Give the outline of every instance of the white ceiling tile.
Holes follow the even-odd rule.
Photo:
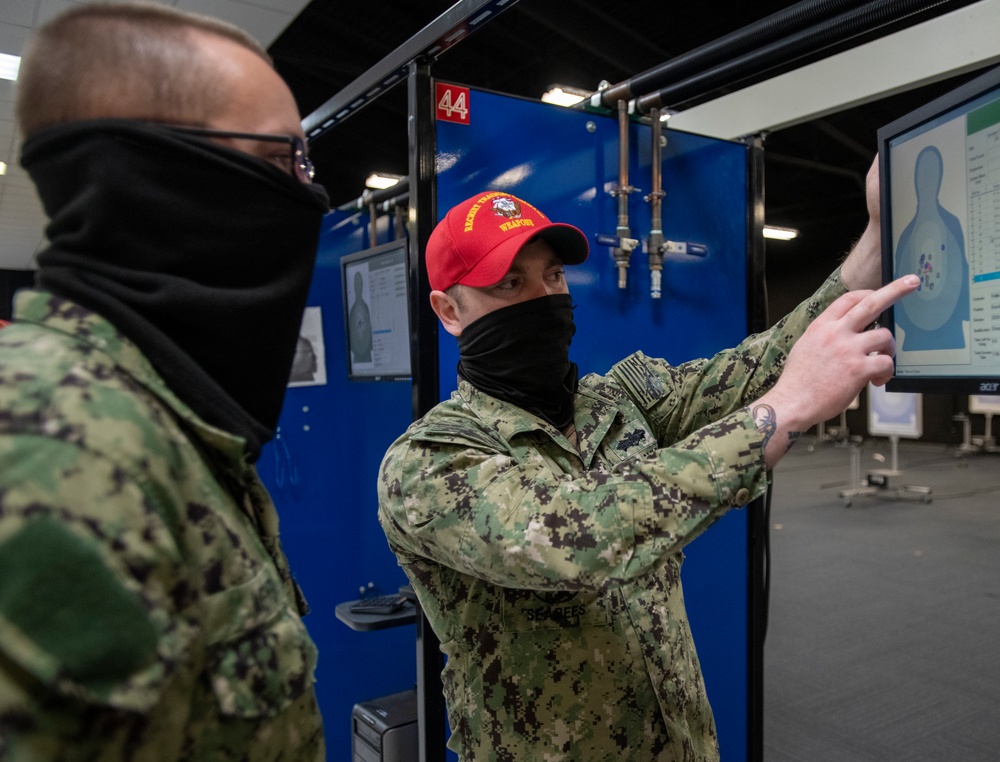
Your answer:
[[[34,17],[38,0],[4,0],[0,6],[0,24],[11,24],[26,27],[31,27],[34,22]]]
[[[289,24],[297,13],[284,10],[278,10],[260,5],[246,3],[235,0],[178,0],[176,8],[201,13],[219,18],[241,27],[267,48]]]
[[[2,110],[6,108],[12,110],[15,98],[16,84],[8,80],[0,80],[0,118],[5,112]]]
[[[55,16],[68,9],[86,3],[82,2],[74,2],[71,0],[38,0],[38,5],[37,16],[35,24],[40,25],[50,20]]]
[[[308,3],[308,0],[254,0],[251,2],[246,2],[246,4],[259,6],[282,12],[291,16],[297,16]],[[239,0],[238,1],[244,2],[247,0]]]
[[[4,22],[0,22],[0,53],[5,53],[9,55],[21,55],[29,38],[30,28],[26,26],[21,26]]]

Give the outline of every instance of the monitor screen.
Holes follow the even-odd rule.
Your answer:
[[[411,376],[407,262],[407,239],[403,239],[345,256],[340,261],[349,380],[408,380]]]
[[[896,340],[895,375],[887,387],[889,391],[964,394],[1000,394],[1000,69],[994,69],[886,126],[878,131],[880,174],[883,275],[886,281],[914,272],[921,280],[918,290],[899,301],[884,317]]]

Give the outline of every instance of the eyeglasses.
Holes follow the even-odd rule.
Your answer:
[[[235,132],[187,126],[173,125],[160,125],[169,131],[198,137],[240,139],[267,142],[286,143],[290,150],[288,157],[277,157],[276,164],[304,184],[310,184],[315,176],[315,167],[306,152],[304,141],[296,135],[287,135]]]

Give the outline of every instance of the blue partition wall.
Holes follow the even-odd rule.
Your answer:
[[[553,220],[575,224],[591,239],[591,256],[585,264],[566,270],[574,303],[577,329],[570,356],[585,372],[604,372],[634,349],[678,363],[734,345],[747,336],[747,148],[743,145],[670,131],[663,152],[663,233],[668,240],[703,243],[710,248],[707,257],[668,255],[664,261],[662,299],[651,300],[648,259],[644,251],[633,252],[626,289],[620,289],[609,248],[596,244],[596,235],[616,233],[618,200],[608,193],[618,185],[618,120],[472,89],[469,96],[469,124],[437,122],[437,186],[439,218],[455,204],[485,189],[505,190],[534,204]],[[747,759],[748,645],[748,512],[733,511],[688,548],[683,573],[686,601],[720,735],[722,759],[731,762]],[[631,124],[629,184],[642,189],[629,196],[630,225],[633,237],[645,239],[650,230],[650,211],[644,195],[650,193],[651,128],[640,124]],[[454,339],[442,331],[440,342],[442,397],[455,387],[457,352]]]
[[[359,587],[373,581],[380,592],[394,592],[406,582],[377,522],[376,474],[384,451],[412,420],[411,384],[407,382],[348,382],[339,258],[369,247],[367,215],[333,212],[325,218],[318,259],[308,305],[321,308],[327,384],[289,388],[280,422],[279,436],[265,448],[257,466],[279,509],[281,538],[293,572],[312,608],[304,620],[319,649],[317,691],[326,731],[329,761],[351,759],[351,710],[355,703],[413,688],[416,678],[415,627],[411,625],[376,632],[356,632],[335,618],[335,605],[358,597]]]

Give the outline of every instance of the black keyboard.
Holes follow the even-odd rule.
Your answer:
[[[364,598],[356,601],[350,605],[349,609],[352,613],[363,614],[389,614],[397,612],[406,604],[407,600],[403,595],[397,594],[388,594]]]

